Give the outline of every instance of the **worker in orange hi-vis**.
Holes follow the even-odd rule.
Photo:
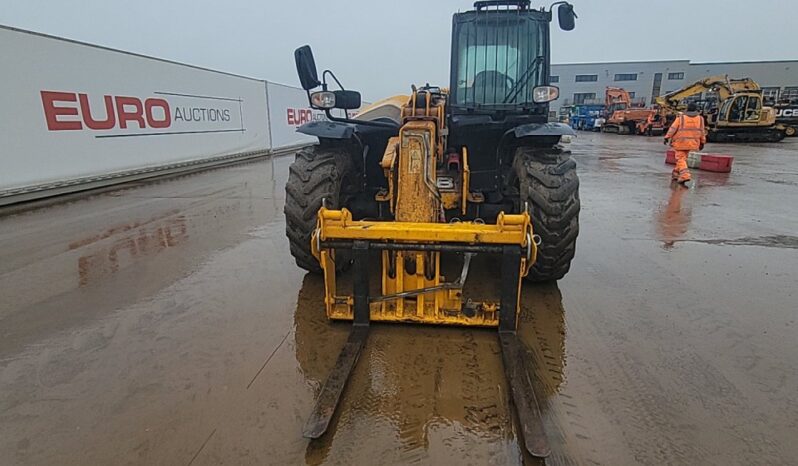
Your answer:
[[[706,136],[704,122],[704,118],[697,111],[697,107],[695,103],[688,103],[687,112],[678,115],[666,134],[664,141],[665,145],[670,144],[675,151],[676,155],[676,166],[672,173],[672,178],[676,181],[683,184],[691,180],[691,175],[687,165],[687,158],[690,151],[701,150],[706,142]]]

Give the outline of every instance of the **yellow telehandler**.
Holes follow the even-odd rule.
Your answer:
[[[529,0],[476,1],[473,10],[453,15],[450,87],[414,86],[410,95],[391,97],[360,110],[360,93],[344,89],[331,71],[325,70],[319,78],[309,45],[294,51],[298,75],[313,108],[324,110],[328,120],[308,122],[297,131],[317,137],[320,143],[297,153],[286,187],[286,231],[296,263],[309,271],[323,273],[325,288],[324,305],[329,319],[354,321],[352,331],[320,393],[303,435],[317,439],[326,431],[351,372],[366,341],[371,321],[497,327],[505,370],[527,451],[540,458],[550,453],[531,383],[526,350],[516,336],[522,280],[549,281],[564,277],[575,253],[580,205],[575,162],[559,144],[561,136],[575,134],[568,125],[547,122],[549,102],[559,97],[559,88],[549,85],[551,9],[530,9]],[[475,254],[499,255],[501,279],[498,300],[465,298],[464,287]],[[568,2],[556,2],[560,28],[573,30],[576,15]],[[463,264],[455,280],[446,279],[442,273],[442,255],[455,256]],[[352,293],[341,292],[338,274],[351,267]],[[340,87],[329,90],[328,76]],[[348,112],[358,109],[357,117],[350,118]],[[380,286],[372,286],[371,278],[377,278]]]

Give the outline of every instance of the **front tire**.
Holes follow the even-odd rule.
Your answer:
[[[579,182],[576,170],[576,162],[571,157],[569,152],[557,148],[543,150],[539,148],[521,146],[516,149],[514,161],[514,170],[518,180],[519,198],[522,208],[526,204],[530,213],[534,233],[540,237],[542,243],[538,246],[537,259],[526,277],[528,281],[539,282],[558,280],[566,275],[576,251],[576,241],[579,231],[578,217],[580,209]]]
[[[311,252],[311,236],[316,227],[317,214],[324,199],[328,208],[335,209],[346,207],[357,192],[355,159],[345,145],[318,145],[298,150],[295,160],[289,168],[289,176],[286,185],[286,198],[284,210],[286,218],[286,234],[289,241],[290,251],[299,267],[314,273],[322,273],[320,265]],[[342,270],[350,265],[351,259],[349,251],[336,251],[336,268]]]

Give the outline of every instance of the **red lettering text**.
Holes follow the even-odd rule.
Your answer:
[[[59,120],[58,116],[79,116],[78,109],[74,107],[55,106],[57,101],[66,102],[76,102],[76,95],[71,93],[48,91],[40,91],[48,130],[54,131],[65,130],[81,130],[82,126],[80,121],[69,121]]]
[[[167,101],[159,98],[150,98],[145,100],[144,106],[147,122],[151,128],[168,128],[171,124],[171,118],[170,109]],[[156,119],[153,113],[153,108],[158,108],[159,106],[163,112],[163,119]]]
[[[88,96],[82,93],[78,95],[82,117],[85,124],[88,128],[96,130],[105,130],[113,128],[116,122],[114,113],[113,98],[109,95],[105,95],[104,99],[106,116],[105,120],[95,120],[91,113]]]
[[[297,109],[287,108],[287,120],[288,124],[296,126],[301,125],[305,123],[313,121],[313,112],[309,109]]]
[[[146,128],[146,124],[144,119],[142,102],[138,98],[117,96],[115,100],[120,128],[127,128],[128,121],[133,121],[138,123],[140,128]],[[125,106],[132,106],[135,110],[127,110]]]

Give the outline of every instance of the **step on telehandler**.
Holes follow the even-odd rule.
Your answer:
[[[547,122],[549,102],[557,98],[560,90],[549,85],[551,9],[530,9],[529,0],[476,1],[473,10],[453,15],[450,87],[412,87],[411,95],[391,97],[361,109],[360,93],[343,89],[332,71],[325,70],[320,81],[309,45],[295,50],[296,68],[312,108],[324,110],[328,120],[308,122],[297,131],[318,137],[319,144],[297,152],[286,187],[286,227],[292,253],[301,268],[323,274],[325,286],[324,304],[328,318],[353,321],[353,328],[333,370],[323,386],[303,434],[316,439],[326,432],[346,383],[368,336],[370,321],[497,327],[504,366],[527,451],[541,458],[550,452],[534,393],[526,350],[516,335],[522,279],[541,282],[561,279],[568,271],[575,253],[580,205],[575,161],[558,144],[562,135],[575,135],[568,125]],[[500,255],[501,281],[498,300],[477,301],[463,297],[472,257],[477,254]],[[441,254],[459,255],[463,265],[457,280],[447,280],[442,274]],[[556,2],[559,25],[563,30],[573,30],[576,16],[569,2]],[[337,274],[352,266],[352,294],[338,290]],[[379,276],[381,293],[372,293],[369,279]],[[370,252],[379,257],[379,274],[371,269]],[[341,89],[328,90],[328,75]],[[355,118],[348,117],[351,110],[360,110]]]

